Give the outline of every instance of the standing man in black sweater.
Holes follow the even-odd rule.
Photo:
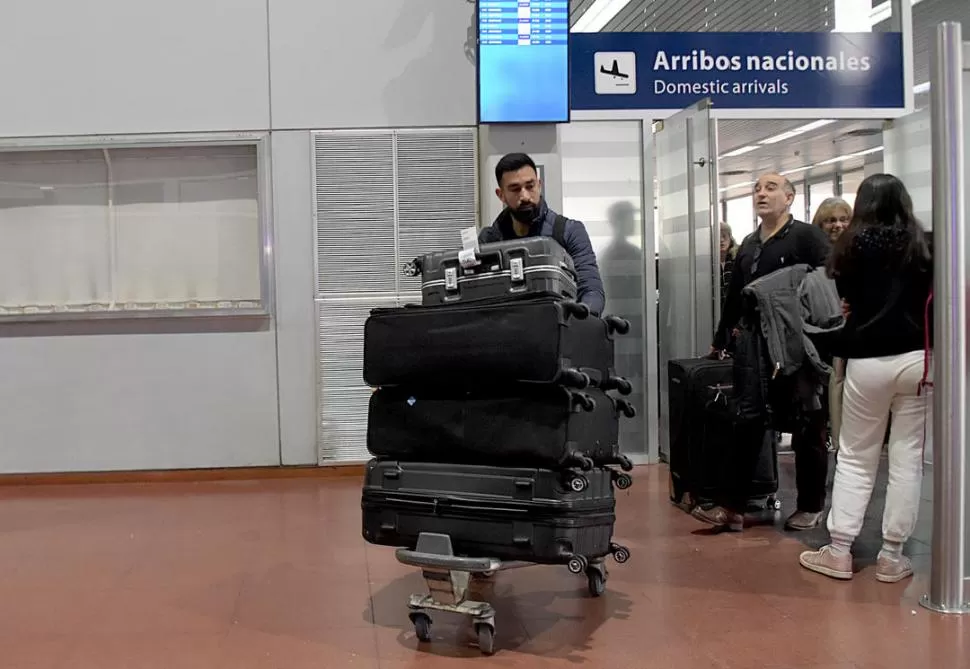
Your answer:
[[[794,185],[782,175],[770,173],[759,177],[754,189],[754,205],[761,222],[758,229],[743,240],[737,254],[725,304],[712,347],[712,352],[722,352],[726,350],[742,316],[742,289],[751,282],[785,267],[804,263],[814,267],[824,266],[830,251],[830,242],[821,229],[796,220],[790,211],[795,194]],[[822,411],[803,416],[793,436],[798,494],[797,511],[786,521],[786,527],[795,530],[813,529],[819,522],[825,505],[828,456],[826,445],[826,414]],[[728,483],[720,506],[695,512],[695,518],[712,525],[738,531],[743,528],[743,517],[748,501],[748,486],[752,480],[763,444],[760,434],[741,431],[729,456]]]

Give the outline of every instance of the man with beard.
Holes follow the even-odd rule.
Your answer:
[[[514,153],[504,156],[496,165],[495,174],[498,185],[495,193],[506,207],[491,225],[480,232],[479,239],[481,244],[532,236],[554,236],[558,214],[550,209],[542,196],[542,186],[535,163],[527,154]],[[573,260],[577,276],[578,300],[589,307],[591,312],[598,315],[602,313],[605,303],[605,294],[595,254],[585,227],[579,220],[565,219],[562,235],[562,244]]]

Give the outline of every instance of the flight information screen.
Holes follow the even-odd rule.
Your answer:
[[[569,0],[478,0],[478,103],[480,123],[508,123],[569,122],[569,68],[568,47],[569,25]]]

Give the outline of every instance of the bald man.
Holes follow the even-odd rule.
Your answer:
[[[748,283],[786,267],[804,263],[816,268],[824,265],[830,250],[830,242],[821,228],[796,220],[789,212],[796,192],[793,184],[781,174],[768,173],[757,179],[753,194],[755,209],[760,221],[759,228],[744,239],[735,258],[733,273],[712,347],[712,352],[725,351],[742,317],[742,290]],[[820,415],[800,416],[798,428],[793,435],[793,448],[796,454],[796,483],[798,490],[797,510],[787,519],[786,528],[793,530],[813,529],[820,521],[824,507],[828,457],[825,441],[825,413]],[[726,488],[721,506],[699,511],[695,516],[709,524],[737,529],[742,525],[747,499],[746,488],[753,477],[763,445],[757,434],[737,434],[736,453],[730,454]]]

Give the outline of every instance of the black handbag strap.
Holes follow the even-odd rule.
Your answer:
[[[552,237],[559,245],[565,248],[564,233],[567,219],[562,214],[557,214],[555,220],[553,228]]]

